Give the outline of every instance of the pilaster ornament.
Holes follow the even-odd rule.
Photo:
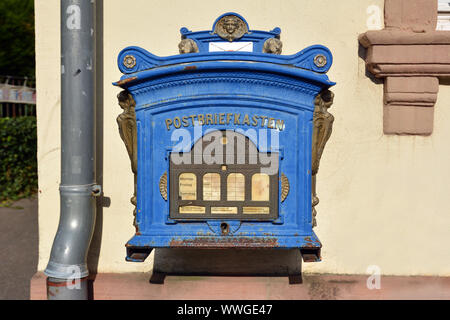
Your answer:
[[[331,135],[334,117],[328,110],[333,103],[334,97],[334,93],[329,90],[325,90],[318,95],[315,100],[315,108],[313,118],[313,127],[312,150],[312,217],[313,217],[312,221],[313,227],[317,225],[316,218],[317,213],[315,207],[319,202],[316,191],[316,176],[318,172],[322,154],[326,144]]]
[[[137,185],[137,130],[135,108],[136,103],[135,102],[132,95],[126,90],[122,90],[117,96],[119,104],[123,111],[117,118],[117,121],[120,135],[124,143],[131,162],[131,168],[134,175],[134,191],[133,195],[130,200],[135,207],[133,212],[134,218],[133,226],[137,227],[136,220],[136,207],[137,201],[136,197]]]
[[[437,100],[440,78],[448,78],[450,74],[450,31],[436,31],[436,26],[438,9],[436,0],[385,0],[385,30],[370,30],[359,36],[359,42],[367,50],[365,59],[367,70],[376,77],[384,80],[384,105],[383,130],[385,134],[430,135],[433,130],[434,106]]]

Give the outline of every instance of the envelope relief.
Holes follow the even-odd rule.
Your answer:
[[[209,45],[209,52],[230,51],[251,52],[253,52],[253,42],[210,42]]]

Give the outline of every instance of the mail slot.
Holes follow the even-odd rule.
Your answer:
[[[170,218],[178,220],[230,219],[237,220],[276,220],[278,216],[278,172],[265,173],[262,157],[269,157],[268,153],[260,153],[254,143],[242,133],[231,130],[216,130],[205,135],[196,142],[190,151],[182,154],[175,152],[171,153],[169,172],[170,176]],[[278,171],[278,161],[279,153],[272,153],[274,171]],[[207,148],[211,145],[215,147],[210,156]],[[177,164],[184,157],[182,164]]]
[[[243,17],[235,13],[225,13],[216,19],[211,30],[193,32],[185,28],[181,29],[180,54],[167,57],[158,57],[139,47],[126,47],[118,55],[118,66],[123,75],[115,85],[125,89],[117,96],[123,111],[117,119],[121,136],[127,148],[135,178],[135,189],[131,201],[135,207],[135,220],[136,234],[126,243],[127,261],[144,261],[153,248],[260,248],[299,249],[305,261],[320,261],[321,244],[313,229],[316,223],[316,176],[324,146],[330,136],[333,117],[328,111],[333,101],[333,93],[327,89],[334,85],[326,75],[332,63],[332,54],[325,46],[313,45],[293,55],[283,55],[279,27],[269,31],[251,30]]]

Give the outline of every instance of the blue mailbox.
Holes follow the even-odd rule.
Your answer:
[[[243,17],[235,13],[226,13],[216,19],[211,31],[192,32],[185,28],[181,29],[180,55],[158,57],[138,47],[128,47],[121,51],[118,58],[118,66],[123,75],[115,85],[125,89],[117,96],[124,111],[118,118],[119,130],[127,148],[135,178],[135,191],[131,201],[136,207],[134,224],[137,232],[126,244],[128,261],[144,261],[153,248],[262,248],[299,249],[304,261],[320,261],[321,243],[313,230],[318,200],[315,190],[315,179],[323,149],[331,133],[333,117],[327,110],[332,105],[333,95],[328,89],[335,84],[325,76],[332,63],[332,54],[325,46],[313,45],[293,55],[281,55],[280,28],[267,31],[251,30]]]

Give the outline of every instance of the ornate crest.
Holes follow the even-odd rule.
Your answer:
[[[241,38],[244,34],[248,33],[248,28],[246,23],[242,19],[235,15],[226,15],[219,20],[215,26],[213,33],[218,35],[222,38],[232,42],[233,40]]]

